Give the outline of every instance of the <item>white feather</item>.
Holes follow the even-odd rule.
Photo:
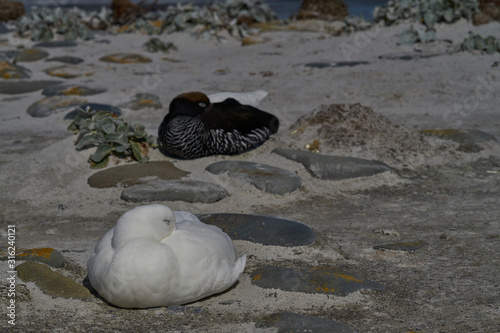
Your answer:
[[[141,308],[182,304],[191,302],[225,290],[233,285],[241,275],[246,263],[246,255],[238,258],[232,241],[220,228],[200,222],[193,214],[186,212],[174,212],[166,206],[157,204],[137,207],[121,216],[116,226],[107,232],[98,243],[87,264],[89,281],[95,290],[110,303],[123,308]]]
[[[208,97],[211,103],[221,102],[228,98],[234,98],[239,102],[244,105],[250,105],[258,108],[259,103],[268,95],[268,92],[261,90],[251,92],[223,92],[210,95]]]

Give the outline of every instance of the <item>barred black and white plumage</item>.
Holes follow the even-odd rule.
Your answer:
[[[191,92],[179,95],[171,102],[168,113],[159,127],[159,140],[161,147],[167,154],[188,159],[218,154],[236,154],[249,150],[258,146],[268,139],[270,135],[277,132],[279,125],[278,119],[272,115],[249,105],[243,105],[234,99],[229,98],[219,103],[210,103],[209,99],[205,94],[198,92]]]

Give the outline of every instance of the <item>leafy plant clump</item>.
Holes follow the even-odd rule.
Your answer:
[[[414,26],[404,31],[399,40],[399,44],[413,44],[417,42],[424,43],[436,40],[436,36],[435,23],[452,23],[457,21],[462,18],[470,20],[474,13],[478,11],[478,0],[396,0],[394,1],[389,1],[386,5],[375,8],[374,15],[374,20],[389,25],[395,24],[402,20],[407,20],[420,23],[422,25]]]
[[[462,42],[456,49],[456,51],[464,51],[471,52],[478,51],[482,53],[492,54],[496,52],[500,52],[500,39],[490,35],[491,36],[484,37],[480,35],[472,35],[472,34]]]
[[[158,38],[154,37],[155,38],[150,38],[144,45],[149,52],[156,52],[160,51],[164,53],[169,53],[170,50],[177,50],[177,47],[171,42],[165,42]]]
[[[93,38],[93,33],[82,20],[82,14],[86,12],[74,8],[72,9],[65,9],[58,7],[54,9],[47,7],[33,7],[30,12],[24,15],[17,23],[17,27],[16,32],[19,37],[28,37],[33,41],[48,41],[54,38],[55,34],[62,35],[64,39],[72,41],[79,38],[86,40]]]
[[[446,23],[451,23],[455,22],[461,18],[471,19],[473,14],[478,11],[478,0],[395,0],[393,1],[388,1],[386,5],[376,7],[374,13],[374,20],[377,22],[382,22],[386,25],[391,25],[402,20],[420,21],[428,28],[433,28],[435,23],[445,22]]]
[[[73,131],[78,135],[75,143],[77,151],[97,146],[96,151],[89,156],[90,168],[102,168],[108,165],[110,155],[113,155],[124,158],[132,158],[141,163],[149,162],[147,154],[149,147],[157,147],[157,138],[146,133],[142,124],[126,122],[111,112],[107,111],[95,111],[87,107],[86,111],[82,109],[77,109],[77,115],[67,129]]]

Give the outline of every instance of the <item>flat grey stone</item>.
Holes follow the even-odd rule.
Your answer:
[[[281,312],[279,313],[275,313],[266,316],[257,321],[256,326],[260,328],[277,328],[279,332],[297,332],[328,333],[354,333],[358,331],[343,323],[325,318],[305,315],[301,314],[285,312]]]
[[[292,150],[280,148],[275,148],[272,152],[294,161],[301,163],[313,177],[329,180],[337,180],[370,176],[383,172],[389,171],[392,169],[383,162],[351,157],[324,155],[313,153],[308,151]]]
[[[41,93],[46,96],[65,95],[71,95],[86,96],[93,95],[105,92],[107,89],[99,88],[92,88],[77,84],[66,84],[62,85],[52,86],[45,88]],[[59,82],[61,81],[56,81]]]
[[[139,54],[131,53],[113,53],[115,54],[110,54],[102,57],[98,60],[105,62],[118,63],[123,64],[144,63],[148,63],[153,61],[150,58],[143,56]]]
[[[212,203],[221,200],[227,196],[226,190],[218,185],[207,182],[187,180],[159,180],[129,187],[123,190],[121,197],[124,201],[140,202],[163,201],[181,201],[193,203],[197,202],[208,203]]]
[[[60,62],[62,63],[76,65],[81,63],[85,60],[79,57],[71,56],[66,55],[68,56],[61,56],[49,58],[44,61],[49,62]]]
[[[85,100],[70,96],[49,96],[51,97],[46,97],[30,105],[27,110],[27,113],[36,118],[46,117],[60,112],[66,109],[66,108],[81,105],[87,101]]]
[[[345,296],[360,289],[381,290],[385,290],[384,286],[376,282],[371,281],[358,278],[332,267],[326,266],[310,266],[292,267],[267,265],[254,270],[251,275],[252,283],[263,288],[275,288],[287,291],[310,293],[331,294],[339,296]]]
[[[15,57],[16,62],[32,62],[40,60],[45,58],[49,56],[49,53],[41,49],[33,48],[29,48],[31,49],[24,49],[19,52]]]
[[[206,170],[217,175],[222,174],[227,172],[230,177],[236,177],[249,183],[259,189],[272,194],[278,194],[282,195],[297,190],[301,185],[301,178],[295,174],[287,170],[271,166],[258,163],[243,161],[221,161],[212,164],[205,168]]]
[[[218,226],[234,240],[245,240],[265,245],[271,245],[289,247],[311,245],[315,240],[316,236],[314,230],[305,224],[295,221],[270,216],[224,213],[217,213],[213,214],[201,214],[197,216],[202,222]]]
[[[33,92],[60,84],[63,81],[47,80],[36,80],[32,81],[26,80],[20,80],[16,81],[0,81],[0,94],[11,94],[9,95],[17,94],[21,94]]]
[[[51,266],[57,268],[64,267],[65,263],[65,259],[60,252],[54,249],[50,248],[38,248],[26,249],[20,248],[16,246],[15,255],[15,260],[29,261],[33,261],[43,263]],[[4,247],[0,247],[0,260],[8,260],[8,257],[13,253],[9,253],[8,249]]]
[[[190,173],[176,167],[171,161],[151,161],[147,163],[136,163],[108,168],[99,171],[95,173],[88,178],[88,183],[91,187],[98,188],[104,188],[122,186],[126,187],[146,183],[155,180],[169,180],[178,179],[189,174]]]
[[[39,289],[45,294],[55,297],[70,299],[70,298],[83,300],[84,301],[92,301],[93,297],[89,290],[82,285],[76,282],[72,279],[52,270],[46,265],[33,262],[26,262],[17,266],[16,269],[18,278],[25,282],[34,282]]]

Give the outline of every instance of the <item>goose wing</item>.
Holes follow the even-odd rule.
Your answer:
[[[278,129],[279,123],[278,119],[273,115],[249,105],[243,105],[233,98],[228,98],[222,102],[211,104],[200,117],[206,128],[211,129],[221,129],[230,132],[237,130],[241,133],[246,134],[256,129],[269,128],[272,133],[276,133]]]

